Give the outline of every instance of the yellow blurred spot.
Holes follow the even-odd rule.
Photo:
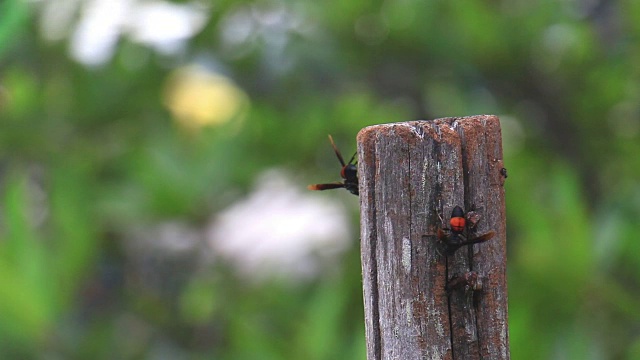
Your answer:
[[[220,125],[232,120],[241,120],[241,115],[247,104],[247,97],[243,91],[236,86],[226,77],[212,73],[203,68],[195,66],[190,66],[177,69],[168,78],[165,86],[164,97],[164,103],[169,109],[178,123],[188,128],[195,129],[211,125]]]

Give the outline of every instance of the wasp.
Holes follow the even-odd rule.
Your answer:
[[[342,182],[338,182],[321,184],[313,184],[308,186],[308,190],[327,190],[339,188],[344,188],[356,196],[359,195],[359,189],[356,162],[354,162],[356,152],[346,164],[339,150],[335,144],[331,135],[328,136],[331,144],[338,159],[342,166],[340,174],[343,180]]]
[[[445,251],[447,255],[451,255],[455,253],[455,251],[461,247],[487,241],[494,237],[496,232],[490,231],[482,235],[468,239],[464,234],[468,216],[472,228],[477,225],[479,215],[473,211],[466,214],[460,206],[455,206],[452,211],[450,220],[449,222],[450,228],[444,228],[438,229],[438,237],[445,245],[446,249]]]

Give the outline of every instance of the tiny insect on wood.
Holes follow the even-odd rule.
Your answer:
[[[482,280],[479,274],[475,271],[470,271],[458,276],[454,276],[451,280],[449,280],[446,286],[446,291],[450,294],[454,290],[460,288],[467,290],[478,291],[482,291],[483,287]]]
[[[463,209],[459,206],[455,206],[452,211],[451,217],[449,223],[451,228],[444,228],[438,229],[438,238],[444,243],[446,248],[445,251],[447,255],[451,255],[455,253],[455,251],[461,247],[478,243],[481,243],[489,240],[495,236],[495,231],[490,231],[482,235],[469,239],[463,234],[466,228],[466,218]],[[475,226],[477,222],[473,224]]]
[[[354,162],[356,152],[346,164],[340,152],[335,144],[331,135],[328,136],[331,144],[338,159],[342,166],[340,174],[343,180],[342,182],[327,183],[321,184],[313,184],[308,186],[308,190],[320,190],[318,191],[340,188],[344,188],[356,196],[359,195],[359,186],[358,182],[356,162]]]

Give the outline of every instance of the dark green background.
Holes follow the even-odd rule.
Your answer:
[[[512,359],[640,359],[640,1],[363,1],[202,1],[208,20],[178,55],[165,55],[123,33],[107,62],[89,67],[69,57],[70,37],[82,17],[79,8],[69,20],[69,33],[54,41],[42,35],[42,2],[4,0],[0,10],[0,358],[101,359],[365,359],[357,199],[343,190],[314,194],[329,197],[349,210],[353,243],[327,274],[292,283],[280,276],[251,282],[214,254],[206,265],[197,261],[206,244],[178,253],[129,246],[140,232],[162,231],[162,224],[176,222],[196,233],[204,232],[213,216],[250,193],[259,174],[271,168],[284,169],[301,190],[310,182],[336,181],[338,168],[325,136],[331,132],[347,156],[355,149],[355,134],[365,126],[388,122],[493,113],[502,118],[507,179],[509,316]],[[246,96],[242,111],[226,123],[200,127],[183,127],[163,103],[163,92],[174,69],[197,63],[230,79]],[[230,21],[243,17],[256,26],[246,40],[229,47],[223,34]]]

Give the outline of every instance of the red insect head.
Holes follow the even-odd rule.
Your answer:
[[[462,217],[452,217],[450,221],[451,230],[456,233],[465,231],[464,230],[465,224],[465,219]]]
[[[457,206],[455,207],[454,207],[450,221],[451,230],[455,233],[461,233],[463,232],[465,227],[465,223],[464,212],[461,207]]]

